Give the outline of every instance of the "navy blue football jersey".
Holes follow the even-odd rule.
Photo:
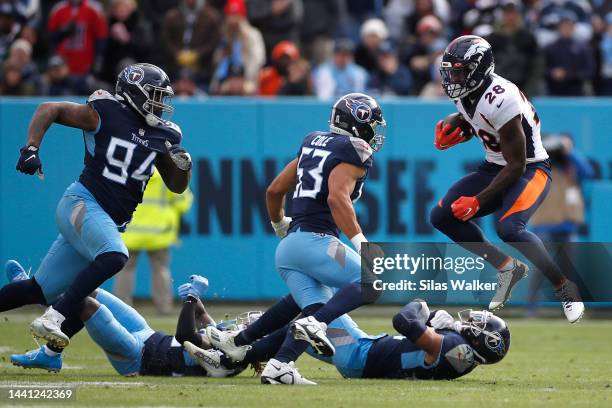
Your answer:
[[[98,90],[89,97],[87,104],[96,110],[100,118],[98,128],[93,132],[84,132],[85,150],[84,168],[79,180],[92,194],[117,225],[122,225],[129,221],[137,205],[141,202],[145,187],[153,171],[153,167],[157,154],[166,152],[165,141],[169,141],[172,145],[181,143],[182,135],[178,126],[168,121],[154,127],[147,125],[143,118],[106,91]]]
[[[444,379],[451,380],[467,374],[473,370],[477,364],[474,358],[474,351],[467,341],[459,333],[449,330],[438,330],[439,334],[443,335],[443,342],[439,358],[431,365],[427,365],[424,360],[426,353],[415,345],[412,341],[402,336],[387,336],[376,341],[370,349],[362,377],[367,378],[385,378]]]
[[[339,232],[327,203],[328,193],[328,178],[334,168],[341,163],[349,163],[366,169],[366,174],[356,184],[351,196],[352,201],[356,201],[360,196],[367,174],[373,163],[373,151],[369,144],[362,139],[326,132],[315,132],[308,135],[304,140],[298,152],[297,182],[292,201],[291,214],[293,220],[290,227],[289,233],[297,230],[330,234],[339,236]]]
[[[206,375],[206,371],[192,359],[174,337],[159,331],[153,334],[145,341],[141,359],[141,367],[140,374],[145,375],[169,376],[173,375],[200,376]]]

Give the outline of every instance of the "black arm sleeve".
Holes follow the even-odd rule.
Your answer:
[[[426,326],[420,318],[419,320],[419,314],[423,306],[420,302],[415,302],[413,301],[402,308],[393,318],[393,325],[396,331],[407,337],[411,341],[415,343],[418,338],[421,337],[426,330]]]
[[[186,341],[188,341],[199,347],[202,347],[201,337],[198,334],[196,330],[196,322],[195,315],[197,308],[198,300],[191,296],[188,296],[184,303],[180,313],[177,325],[175,337],[178,342],[182,344]]]

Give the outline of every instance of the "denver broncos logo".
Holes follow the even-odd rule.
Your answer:
[[[466,52],[464,56],[464,59],[469,60],[472,56],[477,55],[481,57],[483,56],[485,51],[489,48],[487,43],[484,41],[474,41],[474,42]]]
[[[130,66],[125,69],[124,74],[125,78],[128,83],[136,84],[141,82],[141,81],[144,77],[144,72],[141,67],[135,66]]]
[[[351,113],[359,123],[368,123],[372,116],[372,111],[369,105],[364,102],[350,98],[346,98],[346,106],[350,109]]]

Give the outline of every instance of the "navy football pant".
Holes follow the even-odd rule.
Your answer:
[[[550,188],[550,166],[547,161],[528,164],[526,170],[517,183],[505,191],[497,198],[480,208],[475,218],[495,214],[497,235],[506,243],[523,242],[531,244],[516,246],[553,284],[559,284],[563,278],[561,271],[551,258],[540,239],[534,234],[526,229],[526,224],[546,197]],[[480,227],[472,220],[465,222],[455,218],[450,208],[452,203],[461,196],[475,196],[487,187],[503,167],[485,161],[478,167],[477,171],[462,178],[451,187],[447,193],[431,211],[430,220],[433,226],[453,240],[472,252],[487,259],[492,265],[499,268],[509,257],[487,241]]]

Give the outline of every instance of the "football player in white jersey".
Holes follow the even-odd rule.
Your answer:
[[[481,37],[470,35],[456,38],[446,48],[440,67],[443,88],[481,142],[486,154],[485,160],[474,173],[468,174],[453,185],[431,212],[431,224],[453,240],[488,260],[498,269],[498,286],[489,307],[493,310],[503,306],[509,298],[513,286],[529,272],[527,265],[507,255],[486,240],[480,228],[472,219],[495,213],[497,234],[505,242],[525,242],[517,247],[553,284],[567,318],[572,323],[579,321],[585,310],[576,285],[565,277],[550,256],[539,238],[526,229],[526,223],[546,197],[551,183],[549,157],[540,140],[540,121],[535,109],[516,85],[494,73],[494,59],[490,44]],[[468,139],[461,129],[440,121],[436,126],[435,147],[444,150]]]

